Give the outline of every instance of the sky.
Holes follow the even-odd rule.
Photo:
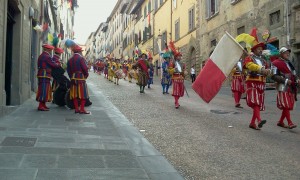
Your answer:
[[[85,44],[88,37],[91,33],[92,32],[96,31],[101,22],[106,22],[107,19],[110,15],[118,0],[78,0],[79,9],[75,12],[74,30],[75,34],[75,41],[79,44]]]

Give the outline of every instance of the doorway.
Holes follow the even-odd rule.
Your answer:
[[[14,10],[9,6],[8,5],[7,17],[6,42],[6,51],[5,70],[5,82],[6,100],[6,105],[11,105],[11,92],[12,74],[12,57],[13,39],[13,27],[15,23],[14,16]]]

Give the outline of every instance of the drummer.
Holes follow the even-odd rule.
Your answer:
[[[130,57],[127,64],[128,74],[128,79],[131,84],[132,82],[132,78],[134,78],[134,73],[135,73],[133,69],[132,68],[132,60]]]
[[[122,66],[120,62],[120,59],[116,59],[113,69],[114,71],[114,84],[119,85],[119,79],[123,77],[122,76],[123,72],[121,68]]]

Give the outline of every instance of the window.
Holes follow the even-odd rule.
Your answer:
[[[147,28],[146,26],[143,32],[143,42],[145,42],[150,39],[151,35],[152,37],[151,30],[151,26],[150,24]]]
[[[140,30],[138,36],[138,43],[140,43],[142,39],[142,35]]]
[[[242,0],[231,0],[231,4],[233,5],[239,2],[240,1]]]
[[[237,35],[239,35],[243,33],[245,33],[245,26],[240,26],[242,27],[237,28]]]
[[[270,26],[274,25],[278,23],[280,23],[280,10],[279,10],[275,12],[274,12],[269,15],[270,21]]]
[[[142,12],[143,11],[139,10],[137,12],[137,21],[139,21],[142,16]]]
[[[215,39],[211,41],[211,47],[213,47],[217,45],[217,43],[216,39]]]
[[[175,41],[177,41],[180,37],[180,23],[179,18],[175,23]]]
[[[152,35],[152,28],[150,24],[148,27],[148,33],[149,39]]]
[[[148,17],[147,16],[147,7],[145,5],[144,12],[144,18]]]
[[[149,1],[148,6],[148,13],[152,12],[151,11],[151,1]]]
[[[194,7],[190,9],[189,12],[189,31],[193,30],[195,27],[195,14]]]
[[[206,0],[207,4],[206,2],[207,6],[207,18],[209,18],[216,14],[218,11],[218,0]]]
[[[163,0],[160,0],[160,6],[163,4]]]
[[[155,12],[158,8],[158,0],[154,0],[154,10]]]
[[[134,39],[135,43],[134,41],[136,47],[137,45],[138,47],[139,41],[139,35],[138,34],[134,34],[135,41]]]
[[[166,47],[167,41],[167,32],[166,31],[162,33],[161,46],[161,47],[163,51]]]

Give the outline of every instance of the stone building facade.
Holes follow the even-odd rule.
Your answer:
[[[200,61],[203,63],[209,56],[226,30],[228,32],[234,37],[242,33],[250,33],[251,29],[255,27],[258,29],[258,36],[260,41],[263,41],[261,34],[267,30],[271,33],[270,42],[278,48],[286,46],[292,49],[292,61],[298,70],[298,76],[299,74],[299,64],[300,32],[299,27],[300,15],[299,8],[300,0],[294,0],[285,1],[277,0],[255,0],[251,1],[245,0],[198,0],[199,16],[199,27],[197,31],[197,40],[200,42],[199,49],[201,56]]]
[[[36,41],[31,38],[34,19],[33,15],[29,14],[29,6],[35,10],[39,11],[40,7],[40,2],[37,0],[1,0],[0,5],[0,92],[0,115],[6,114],[14,106],[21,104],[29,98],[31,97],[34,86],[33,76],[34,69],[32,56],[36,57],[37,54],[32,54],[31,49],[32,41]]]
[[[55,0],[1,0],[0,3],[0,116],[7,114],[17,106],[22,104],[34,94],[37,88],[37,81],[36,77],[37,67],[37,59],[41,51],[41,45],[46,41],[43,37],[48,37],[45,33],[34,28],[45,23],[49,24],[50,32],[58,34],[62,32],[64,37],[72,38],[73,33],[72,29],[74,22],[73,16],[74,14],[74,7],[77,6],[77,0],[70,1],[66,0],[61,1]],[[67,17],[59,12],[60,10],[65,12],[66,8],[68,13]],[[68,18],[65,22],[63,18]]]

